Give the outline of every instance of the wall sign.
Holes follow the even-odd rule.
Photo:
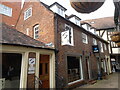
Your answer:
[[[99,49],[98,45],[94,45],[92,46],[93,52],[94,53],[99,53]]]
[[[29,63],[28,70],[28,74],[34,74],[35,72],[35,58],[29,58]]]

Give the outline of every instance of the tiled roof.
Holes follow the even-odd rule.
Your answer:
[[[86,23],[90,25],[98,30],[110,29],[115,28],[114,19],[114,17],[103,17],[105,18],[94,19],[81,21],[81,24],[85,24]]]
[[[11,27],[5,24],[1,23],[0,26],[0,34],[1,32],[0,36],[1,38],[0,39],[0,43],[3,44],[18,45],[26,46],[37,47],[47,48],[44,43],[43,43],[32,38],[20,32],[15,29],[14,29]]]

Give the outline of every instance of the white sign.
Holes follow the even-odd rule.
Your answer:
[[[29,63],[28,70],[28,74],[34,74],[35,72],[35,58],[29,58]]]

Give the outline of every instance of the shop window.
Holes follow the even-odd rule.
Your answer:
[[[35,25],[34,28],[34,39],[40,38],[39,37],[39,25]]]
[[[27,9],[24,13],[24,20],[25,20],[32,16],[32,8]]]
[[[82,72],[82,66],[81,62],[80,57],[76,57],[68,56],[67,59],[68,73],[68,83],[70,83],[78,80],[82,80],[83,79]]]

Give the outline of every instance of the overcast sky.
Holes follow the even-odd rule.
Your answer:
[[[57,2],[66,8],[67,10],[65,13],[68,15],[75,14],[76,15],[83,20],[92,19],[106,17],[114,16],[114,10],[115,8],[114,7],[113,0],[105,0],[104,4],[97,10],[89,14],[84,14],[76,12],[71,6],[69,0],[39,0],[41,1],[48,5],[50,5],[55,2]]]

